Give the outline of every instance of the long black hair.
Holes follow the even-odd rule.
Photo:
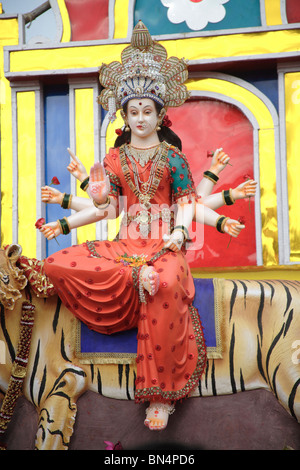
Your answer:
[[[181,140],[178,135],[174,132],[168,127],[162,124],[160,124],[161,130],[157,130],[158,137],[160,142],[166,141],[167,143],[175,146],[180,150],[182,150],[182,144]],[[131,139],[131,130],[127,131],[123,130],[122,134],[117,137],[114,144],[114,147],[119,147],[125,143],[130,143]],[[163,107],[154,101],[157,113],[158,115]],[[128,101],[123,107],[123,111],[126,115],[127,113]]]

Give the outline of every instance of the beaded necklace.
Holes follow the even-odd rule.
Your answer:
[[[150,202],[156,191],[162,178],[164,169],[167,161],[169,146],[166,142],[162,142],[157,149],[157,152],[153,158],[152,161],[149,178],[146,182],[142,182],[139,177],[139,171],[136,163],[130,151],[130,148],[125,144],[120,147],[120,157],[121,167],[126,181],[128,185],[140,202],[142,204],[148,209],[152,206]],[[127,158],[130,161],[134,178],[134,183],[131,178],[129,166],[127,162]]]
[[[148,164],[150,160],[153,160],[157,152],[158,146],[157,144],[151,147],[147,148],[141,148],[135,147],[130,144],[129,146],[130,152],[134,159],[143,167]]]

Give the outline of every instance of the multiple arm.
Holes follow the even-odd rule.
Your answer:
[[[235,220],[220,215],[214,211],[225,204],[232,204],[238,199],[254,196],[257,182],[249,180],[232,189],[211,195],[212,189],[219,178],[219,174],[229,162],[229,156],[219,149],[214,153],[210,169],[204,173],[204,177],[197,187],[197,195],[202,197],[200,202],[195,199],[188,201],[186,197],[180,198],[177,203],[177,211],[174,230],[171,235],[164,237],[165,247],[178,252],[188,237],[188,228],[193,220],[203,224],[215,226],[220,232],[224,232],[235,238],[245,226]],[[75,228],[105,219],[113,219],[117,217],[118,203],[116,198],[109,196],[110,182],[101,163],[95,163],[91,170],[89,180],[86,170],[78,158],[68,149],[72,160],[66,169],[81,182],[82,189],[87,190],[90,199],[66,194],[48,186],[42,187],[42,201],[46,203],[58,203],[64,208],[72,209],[77,212],[66,218],[43,225],[40,229],[44,236],[49,240],[61,234],[66,234]]]
[[[256,188],[257,183],[253,180],[249,180],[241,184],[235,188],[229,190],[229,195],[224,191],[210,195],[214,187],[219,178],[219,175],[229,163],[230,157],[226,154],[225,154],[222,148],[215,150],[212,158],[212,162],[209,170],[204,172],[204,178],[201,180],[196,189],[197,193],[202,199],[202,203],[213,210],[217,209],[225,204],[228,204],[225,198],[226,196],[231,199],[231,203],[234,203],[236,200],[248,197],[255,196]]]
[[[90,199],[75,196],[60,192],[56,189],[46,186],[41,189],[42,197],[42,201],[46,203],[55,203],[59,204],[66,209],[74,209],[76,213],[62,219],[44,225],[39,229],[49,241],[61,234],[68,234],[72,229],[91,224],[104,219],[115,219],[118,214],[118,202],[116,198],[108,196],[110,188],[109,178],[105,173],[103,166],[97,162],[91,169],[89,180],[86,170],[78,158],[73,153],[69,148],[68,150],[72,159],[71,163],[67,166],[68,171],[81,182],[81,188],[87,191]]]
[[[241,199],[248,197],[254,196],[256,191],[257,182],[253,180],[248,180],[235,188],[228,191],[224,191],[203,197],[202,200],[203,204],[210,208],[214,210],[217,209],[225,204],[229,205],[233,204],[236,200]]]
[[[93,203],[91,199],[76,196],[62,193],[57,189],[47,186],[41,188],[41,194],[42,202],[47,203],[58,204],[62,207],[66,209],[71,209],[76,211],[76,212],[89,207],[93,207]]]
[[[238,221],[225,216],[221,216],[212,209],[201,202],[196,202],[194,199],[191,204],[183,200],[178,204],[178,210],[174,229],[170,236],[164,236],[165,246],[169,248],[173,251],[179,251],[184,243],[188,238],[188,228],[193,220],[195,220],[199,223],[211,226],[216,227],[219,232],[229,234],[230,236],[237,237],[241,230],[246,227]]]
[[[51,222],[42,226],[40,230],[49,241],[61,234],[66,234],[70,232],[70,230],[86,225],[97,222],[104,219],[112,219],[116,218],[117,205],[117,201],[115,198],[111,198],[110,204],[105,209],[97,208],[93,205],[86,207],[71,215],[66,218]]]
[[[166,246],[175,251],[180,250],[183,243],[188,237],[188,227],[193,220],[199,223],[211,226],[216,227],[218,231],[229,234],[230,236],[237,237],[241,231],[245,226],[238,221],[225,216],[221,216],[214,211],[224,205],[231,205],[238,199],[254,196],[256,191],[256,187],[257,183],[253,180],[249,180],[232,189],[213,194],[210,194],[219,178],[220,172],[224,169],[229,162],[229,156],[223,152],[223,149],[218,149],[213,153],[212,163],[210,169],[204,173],[204,177],[196,188],[197,195],[201,197],[201,202],[193,200],[193,204],[188,204],[184,198],[178,202],[178,210],[174,230],[170,236],[165,236]]]

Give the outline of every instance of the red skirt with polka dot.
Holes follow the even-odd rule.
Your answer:
[[[162,248],[152,258],[148,257],[148,262],[159,273],[160,281],[158,292],[152,297],[146,293],[146,303],[140,303],[138,289],[138,270],[124,262],[120,262],[120,255],[125,254],[128,248],[119,241],[100,241],[70,247],[51,255],[45,262],[45,272],[54,285],[61,299],[74,315],[94,330],[104,334],[110,334],[138,327],[136,401],[146,401],[157,400],[169,403],[185,398],[197,385],[206,363],[206,351],[201,324],[198,313],[192,304],[194,296],[194,285],[190,270],[183,253],[176,253]],[[141,250],[144,254],[147,247],[142,245]]]

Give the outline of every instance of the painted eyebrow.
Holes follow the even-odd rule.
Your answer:
[[[146,105],[143,109],[143,111],[146,110],[151,110],[152,112],[153,108],[149,105]],[[129,105],[129,110],[139,110],[140,108],[135,107],[137,106],[132,105],[130,107]]]

